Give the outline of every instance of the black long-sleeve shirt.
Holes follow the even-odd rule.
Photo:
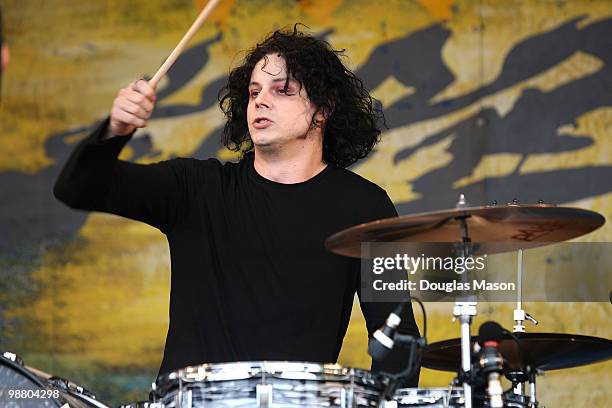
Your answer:
[[[360,286],[359,261],[330,253],[324,246],[325,239],[335,232],[360,223],[398,215],[384,190],[350,171],[331,165],[309,180],[294,184],[276,183],[261,176],[255,171],[252,158],[246,157],[238,163],[221,164],[218,160],[175,159],[145,166],[116,159],[129,137],[100,138],[108,125],[107,121],[78,145],[59,176],[54,189],[56,197],[73,208],[107,212],[142,221],[160,229],[167,236],[171,258],[170,322],[160,373],[204,362],[275,360],[333,362],[337,359],[348,324],[354,295]],[[382,324],[395,305],[361,302],[370,336]],[[374,368],[395,371],[402,365],[401,354]],[[401,328],[406,333],[418,333],[411,308]]]

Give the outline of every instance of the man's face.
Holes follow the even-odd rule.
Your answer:
[[[288,86],[285,90],[287,78],[285,59],[275,54],[269,54],[258,62],[252,72],[249,88],[249,100],[247,112],[248,127],[251,138],[256,148],[275,149],[307,137],[312,130],[311,124],[316,108],[309,100],[305,89],[294,79],[289,78]]]

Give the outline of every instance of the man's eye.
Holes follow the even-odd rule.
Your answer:
[[[283,94],[290,96],[294,94],[289,90],[288,89],[286,90],[283,88],[278,90],[278,93]]]
[[[256,98],[259,92],[257,91],[251,91],[250,95],[252,98]]]

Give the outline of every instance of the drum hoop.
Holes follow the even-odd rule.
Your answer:
[[[383,386],[383,377],[365,370],[346,367],[336,364],[328,364],[305,362],[283,361],[246,361],[244,362],[212,363],[190,366],[158,376],[155,383],[156,393],[164,393],[176,387],[180,384],[186,384],[203,382],[208,383],[217,383],[223,381],[236,381],[257,379],[265,377],[276,380],[324,382],[350,382],[360,385]]]
[[[415,387],[413,388],[401,388],[397,389],[395,395],[400,394],[410,395],[414,394],[418,395],[422,394],[443,393],[448,395],[450,390],[451,395],[463,396],[463,387],[453,387],[449,389],[448,387]]]

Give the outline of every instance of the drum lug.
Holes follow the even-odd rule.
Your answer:
[[[381,400],[380,408],[397,408],[398,406],[398,405],[397,401],[391,400],[383,400],[382,402]]]
[[[267,408],[271,407],[272,403],[272,384],[257,384],[256,388],[257,408]]]

